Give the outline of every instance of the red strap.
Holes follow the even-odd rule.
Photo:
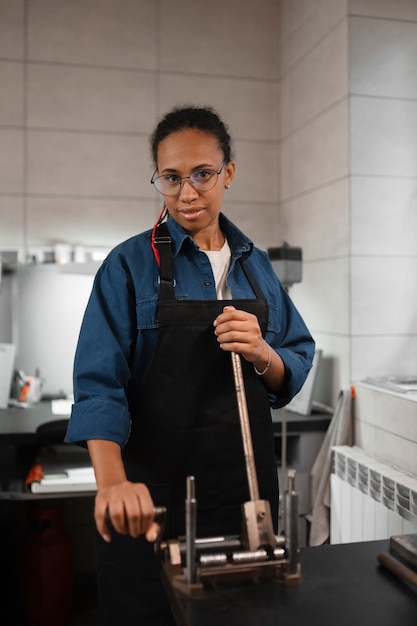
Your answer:
[[[155,244],[155,240],[157,228],[161,224],[165,217],[168,213],[168,210],[164,202],[162,210],[155,225],[154,225],[151,237],[151,245],[155,259],[160,268],[160,257],[159,252]]]

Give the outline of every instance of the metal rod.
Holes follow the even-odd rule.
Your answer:
[[[291,574],[296,574],[299,560],[298,531],[298,494],[295,490],[295,470],[291,468],[288,472],[288,485],[287,490],[284,494],[284,519],[286,544],[288,559],[288,572]]]
[[[233,352],[231,353],[232,361],[235,387],[238,405],[244,452],[249,490],[250,500],[255,501],[259,500],[259,490],[256,471],[248,411],[241,364],[240,355]]]
[[[187,483],[186,506],[186,582],[193,585],[196,581],[196,552],[195,548],[196,534],[196,511],[197,505],[195,495],[195,480],[194,476],[187,476]]]

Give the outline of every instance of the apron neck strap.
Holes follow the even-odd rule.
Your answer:
[[[155,246],[158,251],[160,259],[160,271],[159,275],[160,293],[161,300],[175,300],[175,289],[176,281],[174,275],[174,271],[173,258],[171,246],[172,240],[170,236],[166,222],[162,222],[157,228],[153,240]],[[252,273],[240,257],[238,261],[242,269],[258,300],[265,300],[265,297]]]
[[[171,240],[166,221],[157,227],[153,241],[154,245],[158,251],[160,260],[159,284],[160,286],[160,298],[164,300],[175,300],[175,293],[174,288],[176,283],[174,275],[173,258],[171,248],[172,238]]]

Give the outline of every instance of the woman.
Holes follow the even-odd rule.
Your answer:
[[[155,171],[151,182],[164,198],[164,209],[154,229],[133,237],[112,250],[97,274],[80,333],[74,368],[74,403],[66,440],[88,446],[97,481],[95,520],[100,539],[98,594],[100,624],[154,624],[160,626],[174,623],[160,583],[159,563],[151,544],[159,529],[153,518],[154,505],[167,507],[166,536],[175,538],[184,533],[185,476],[195,475],[198,509],[198,537],[240,533],[242,503],[248,500],[248,489],[230,352],[242,355],[242,367],[261,499],[269,500],[277,532],[278,491],[270,408],[284,406],[300,389],[311,366],[315,346],[307,328],[276,277],[265,252],[261,251],[221,213],[224,194],[233,181],[235,171],[228,128],[211,108],[185,107],[172,110],[161,120],[150,139]]]

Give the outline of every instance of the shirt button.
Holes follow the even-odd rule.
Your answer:
[[[207,286],[211,286],[213,284],[212,281],[208,280],[206,280],[205,282],[204,280],[204,285]]]

